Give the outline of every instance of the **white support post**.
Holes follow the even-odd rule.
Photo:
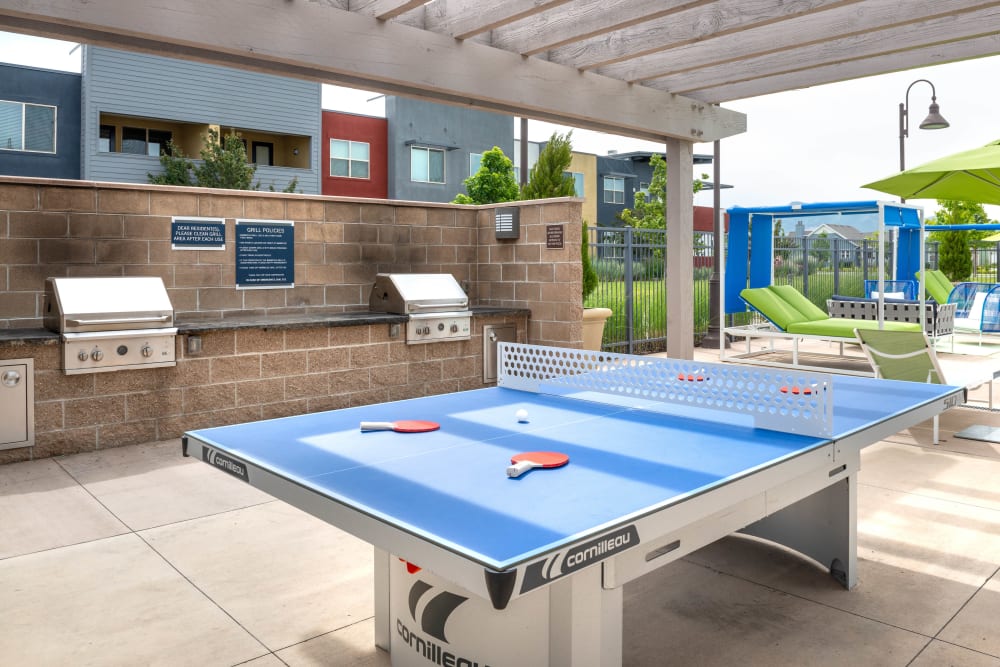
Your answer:
[[[666,204],[666,265],[665,278],[666,304],[667,356],[676,359],[693,360],[694,319],[693,310],[693,202],[692,180],[693,160],[693,142],[669,138],[666,143],[667,165]]]
[[[390,651],[391,628],[390,618],[389,554],[385,551],[376,547],[374,553],[374,640],[377,647],[386,651]]]
[[[550,635],[549,660],[547,664],[551,667],[619,667],[622,663],[623,587],[605,589],[602,585],[602,566],[592,566],[577,574],[559,579],[549,587],[549,613]]]

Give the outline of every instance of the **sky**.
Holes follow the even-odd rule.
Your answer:
[[[722,208],[734,206],[764,206],[803,202],[828,202],[896,199],[860,186],[896,173],[899,166],[898,109],[910,84],[919,79],[929,79],[936,89],[940,112],[952,126],[939,130],[920,130],[916,128],[927,114],[932,88],[924,82],[912,86],[909,95],[911,132],[905,142],[906,167],[912,167],[949,154],[981,146],[1000,138],[1000,87],[996,83],[1000,74],[1000,55],[831,84],[725,103],[721,106],[747,114],[747,132],[721,141],[721,181],[734,187],[721,191]],[[0,32],[0,61],[66,71],[80,71],[80,51],[75,44]],[[384,117],[384,99],[376,93],[323,85],[323,108]],[[573,150],[601,155],[609,151],[662,150],[663,146],[646,141],[576,129],[573,133]],[[546,141],[554,131],[565,132],[568,128],[538,121],[529,121],[529,141]],[[935,200],[910,200],[923,206],[928,217],[937,209]],[[695,204],[712,206],[712,192],[695,194]],[[695,153],[713,154],[712,143],[695,144]],[[986,206],[988,216],[1000,221],[1000,206]],[[705,168],[698,166],[694,175],[699,177]]]

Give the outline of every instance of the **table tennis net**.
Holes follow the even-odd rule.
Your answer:
[[[753,427],[812,436],[829,437],[833,432],[833,389],[830,374],[634,355],[504,342],[498,342],[498,386],[543,394],[551,394],[632,407],[648,408],[694,418],[731,423],[750,423]]]

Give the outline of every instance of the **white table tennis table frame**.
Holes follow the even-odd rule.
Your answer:
[[[960,392],[873,425],[861,431],[751,473],[709,491],[658,508],[642,516],[608,528],[609,533],[628,524],[636,527],[640,540],[638,545],[525,594],[549,596],[549,654],[546,664],[556,667],[603,667],[622,664],[623,585],[736,531],[768,539],[793,549],[821,563],[848,589],[857,583],[857,476],[862,448],[929,418],[961,401]],[[388,651],[391,631],[388,576],[390,554],[403,557],[478,596],[490,601],[485,574],[489,566],[388,523],[387,521],[250,462],[243,462],[255,487],[374,545],[375,643]],[[185,453],[208,462],[216,449],[189,434],[182,439]],[[546,554],[516,565],[516,584],[511,600],[515,600],[527,566],[553,556]],[[600,537],[600,533],[582,538],[577,544]]]

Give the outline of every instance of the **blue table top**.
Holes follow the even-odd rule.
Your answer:
[[[827,439],[704,421],[652,411],[499,388],[492,388],[195,431],[188,435],[330,498],[500,571],[588,534],[609,528],[860,431],[954,391],[948,387],[838,376],[834,380],[834,438]],[[505,471],[512,454],[540,449],[568,453],[571,462],[563,468],[531,471],[519,478],[508,478]],[[360,421],[391,421],[401,419],[425,419],[439,422],[442,429],[429,433],[359,432]],[[514,414],[519,408],[529,411],[529,422],[519,423]]]

